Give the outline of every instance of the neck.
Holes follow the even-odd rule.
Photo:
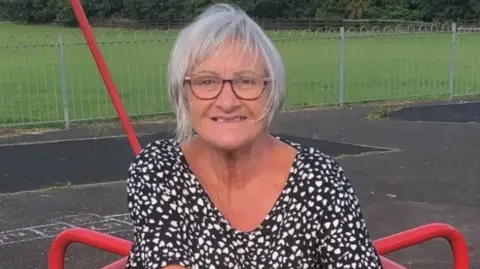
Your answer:
[[[214,168],[212,172],[215,176],[217,184],[223,185],[228,188],[240,188],[246,185],[252,179],[251,175],[255,174],[256,170],[261,169],[262,165],[262,159],[264,159],[264,152],[268,152],[265,148],[273,147],[272,139],[275,139],[266,134],[259,137],[250,143],[241,148],[229,151],[220,150],[209,145],[205,144],[205,161],[209,163],[209,166]]]

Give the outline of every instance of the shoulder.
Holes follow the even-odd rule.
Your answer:
[[[145,146],[130,164],[129,171],[133,171],[148,172],[148,170],[152,170],[156,165],[156,167],[167,168],[164,166],[175,166],[176,164],[181,162],[178,143],[172,139],[163,139],[161,140],[157,140],[150,143]]]
[[[337,178],[334,177],[340,176],[343,177],[344,170],[337,160],[333,157],[324,152],[320,149],[313,147],[297,143],[282,139],[285,142],[296,148],[298,152],[295,167],[298,171],[298,174],[304,177],[311,179],[319,179],[333,181]]]
[[[336,159],[317,148],[300,144],[287,141],[289,143],[298,150],[297,159],[294,165],[294,172],[298,179],[296,182],[301,186],[309,189],[308,193],[314,193],[321,196],[323,201],[347,196],[354,199],[354,191],[348,179],[345,171],[341,164]]]
[[[128,171],[127,183],[130,188],[134,186],[138,187],[143,184],[164,183],[168,182],[170,180],[165,180],[175,175],[175,173],[182,164],[182,160],[178,143],[172,139],[163,139],[154,141],[146,145],[130,164]]]
[[[182,160],[178,145],[175,140],[157,140],[146,145],[129,166],[126,186],[128,205],[133,221],[139,221],[144,220],[147,215],[153,218],[151,214],[146,214],[145,212],[152,212],[156,208],[164,208],[161,212],[170,216],[177,213],[167,209],[172,202],[183,198],[182,189],[185,189],[187,184],[182,175]]]
[[[359,200],[341,165],[332,157],[315,148],[293,143],[291,144],[299,150],[297,163],[295,169],[298,177],[296,181],[299,186],[306,186],[302,189],[305,194],[307,208],[313,212],[313,217],[316,229],[321,235],[321,241],[319,249],[321,262],[327,268],[334,268],[339,262],[345,264],[355,264],[359,268],[381,268],[380,260],[371,240],[361,208]],[[353,234],[357,237],[346,236],[344,234]]]
[[[304,184],[308,189],[311,196],[308,196],[316,212],[321,212],[322,218],[338,218],[341,214],[346,214],[357,217],[361,215],[360,204],[354,188],[348,178],[344,169],[339,162],[329,155],[316,148],[297,145],[299,151],[299,162],[298,167],[299,185]]]
[[[152,162],[153,161],[159,161],[171,159],[173,160],[177,158],[179,154],[179,147],[178,143],[173,139],[162,139],[151,142],[145,146],[135,158],[132,164],[136,164],[143,163],[146,161]]]
[[[319,181],[323,182],[327,186],[335,188],[340,188],[349,184],[345,171],[342,165],[333,157],[323,152],[319,149],[311,147],[305,147],[301,155],[302,160],[304,163],[305,173],[309,172],[310,178],[313,175],[314,182]]]
[[[128,210],[134,229],[133,242],[128,261],[129,268],[164,268],[176,263],[186,267],[190,266],[187,254],[188,244],[182,238],[182,233],[178,230],[186,212],[182,210],[182,204],[185,199],[184,192],[186,184],[182,184],[183,181],[181,177],[183,163],[180,149],[176,140],[158,140],[146,145],[130,165],[128,170],[127,191]],[[165,232],[159,233],[160,230]]]

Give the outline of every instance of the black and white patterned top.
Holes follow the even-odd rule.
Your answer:
[[[369,236],[357,198],[341,167],[337,162],[317,150],[284,140],[282,140],[299,149],[285,187],[273,207],[260,226],[250,232],[241,232],[230,226],[213,204],[189,167],[178,143],[174,139],[154,142],[146,146],[130,166],[127,183],[128,207],[134,226],[134,240],[127,264],[127,269],[158,269],[171,264],[177,264],[192,269],[291,269],[295,268],[356,269],[366,269],[381,268],[381,262]]]

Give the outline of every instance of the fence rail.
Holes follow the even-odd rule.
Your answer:
[[[356,26],[297,30],[268,30],[269,34],[284,58],[288,85],[286,100],[286,107],[298,107],[398,99],[437,99],[480,94],[480,52],[480,28],[457,26],[453,24],[427,25],[423,24],[395,25],[365,27],[360,24]],[[75,122],[115,118],[115,113],[94,62],[79,30],[68,30],[58,35],[57,29],[50,34],[38,35],[34,31],[20,38],[8,35],[0,45],[0,126],[18,126],[48,124],[62,124],[67,128]],[[170,111],[166,89],[166,67],[170,49],[178,30],[117,30],[95,29],[100,46],[129,115],[134,116],[158,115]]]
[[[364,19],[359,19],[325,20],[312,18],[298,19],[292,19],[278,18],[274,19],[264,18],[252,18],[263,28],[268,30],[277,29],[283,29],[288,30],[295,29],[297,30],[338,28],[342,27],[347,28],[360,25],[369,29],[375,26],[380,27],[400,25],[407,26],[421,26],[442,25],[442,23],[436,22],[411,21],[401,20]],[[176,20],[161,20],[157,21],[120,19],[100,19],[90,18],[91,24],[96,27],[119,29],[178,29],[190,22],[189,20],[184,20],[180,19]],[[476,26],[480,25],[480,20],[476,21],[472,20],[468,21],[464,20],[456,23],[460,26]],[[443,24],[451,25],[452,22],[444,22]]]

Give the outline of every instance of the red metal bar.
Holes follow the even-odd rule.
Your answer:
[[[64,269],[65,254],[71,243],[78,243],[82,244],[105,251],[122,256],[128,256],[132,244],[130,241],[82,228],[71,228],[60,233],[55,239],[52,244],[48,254],[48,269]]]
[[[80,0],[70,0],[74,12],[87,43],[109,94],[117,114],[120,119],[121,123],[131,147],[135,155],[138,155],[141,149],[139,142],[132,125],[124,108],[115,85],[109,71],[102,54],[98,46],[82,6]]]
[[[468,247],[462,235],[451,226],[439,223],[433,223],[404,231],[375,241],[374,244],[380,255],[384,255],[399,250],[436,238],[445,238],[449,242],[453,252],[453,259],[454,269],[469,269]],[[69,245],[75,242],[122,256],[128,256],[132,243],[126,240],[86,229],[80,228],[72,228],[59,234],[52,244],[48,256],[48,269],[64,269],[64,256]],[[392,263],[391,263],[389,268],[402,268]]]
[[[128,257],[124,257],[106,266],[101,268],[102,269],[126,269],[126,268],[128,261]],[[391,268],[394,269],[406,269],[404,268]],[[387,269],[386,267],[385,269]]]
[[[401,232],[375,241],[374,244],[380,255],[386,254],[406,248],[436,238],[445,238],[449,243],[453,253],[453,268],[458,269],[469,269],[469,264],[468,247],[466,242],[462,235],[452,226],[440,223],[434,223],[418,227]]]

